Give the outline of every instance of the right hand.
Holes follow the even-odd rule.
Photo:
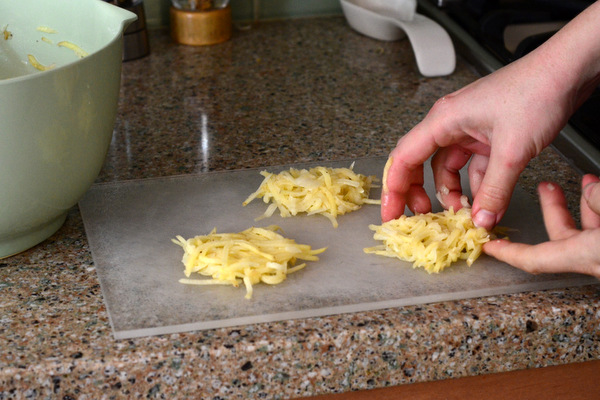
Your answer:
[[[432,165],[436,189],[440,193],[445,206],[459,209],[462,190],[458,171],[470,161],[468,171],[471,189],[474,197],[472,212],[474,223],[489,230],[501,219],[507,207],[518,177],[529,161],[553,140],[573,112],[593,91],[600,81],[600,42],[588,39],[600,36],[600,1],[594,3],[541,46],[526,56],[454,93],[438,100],[424,120],[398,141],[397,147],[390,153],[393,161],[387,172],[382,197],[381,217],[384,222],[403,215],[406,204],[412,212],[426,212],[431,210],[431,204],[423,188],[423,163],[433,154]]]
[[[397,147],[391,152],[392,164],[388,170],[386,188],[382,196],[382,216],[383,222],[403,215],[405,204],[412,212],[428,212],[432,207],[423,188],[423,164],[430,156],[434,155],[431,163],[437,192],[441,194],[445,207],[461,208],[460,197],[462,193],[459,170],[470,161],[468,171],[473,200],[473,216],[476,224],[490,230],[504,214],[518,178],[528,162],[553,140],[569,117],[571,109],[568,98],[559,95],[536,60],[522,59],[437,101],[424,120],[399,140]]]

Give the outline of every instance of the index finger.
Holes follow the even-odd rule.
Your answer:
[[[430,208],[429,201],[426,194],[422,188],[423,184],[423,164],[434,154],[438,147],[432,135],[427,133],[424,127],[426,123],[422,122],[399,140],[397,145],[392,152],[384,170],[382,196],[381,217],[384,222],[397,218],[403,214],[408,196],[412,193],[414,203],[427,204],[419,208]]]

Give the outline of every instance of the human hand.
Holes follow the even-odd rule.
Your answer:
[[[423,213],[431,210],[431,203],[423,188],[423,163],[434,154],[431,162],[436,190],[440,194],[442,205],[446,208],[452,207],[456,210],[462,207],[460,199],[462,194],[459,171],[470,161],[468,171],[471,190],[474,197],[472,211],[475,224],[486,229],[492,229],[504,214],[518,178],[528,162],[553,140],[567,120],[571,109],[568,98],[549,81],[549,75],[540,72],[539,60],[523,58],[498,71],[479,80],[437,101],[424,120],[399,140],[397,147],[391,153],[392,163],[387,172],[383,190],[381,215],[384,222],[398,217],[403,214],[406,205],[413,212]]]
[[[393,161],[387,172],[382,195],[381,217],[384,222],[402,216],[406,205],[412,212],[428,212],[432,207],[423,187],[423,163],[431,156],[436,189],[444,206],[459,209],[462,191],[458,171],[470,161],[468,172],[473,200],[472,215],[476,225],[490,230],[501,219],[507,207],[518,177],[528,162],[553,140],[572,113],[593,91],[600,82],[600,42],[588,39],[600,35],[600,1],[594,3],[538,48],[524,57],[456,92],[437,101],[425,119],[402,138],[391,154]]]
[[[550,273],[573,272],[591,275],[600,278],[600,222],[600,179],[592,175],[584,175],[582,182],[581,213],[581,230],[577,229],[576,225],[567,208],[563,192],[557,185],[550,183],[541,183],[538,188],[544,220],[550,241],[535,245],[513,243],[507,240],[493,240],[483,245],[484,252],[498,259],[530,273]]]

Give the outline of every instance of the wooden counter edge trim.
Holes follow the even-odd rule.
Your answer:
[[[391,387],[309,397],[303,398],[305,400],[394,400],[406,399],[415,400],[443,399],[447,400],[458,399],[484,399],[488,400],[501,399],[538,399],[542,400],[555,399],[600,399],[600,360],[546,367],[452,379],[402,385]]]

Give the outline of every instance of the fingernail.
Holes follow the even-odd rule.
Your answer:
[[[476,215],[473,217],[473,221],[474,225],[478,227],[482,227],[488,230],[492,229],[496,223],[496,214],[483,209],[478,211]]]
[[[598,182],[594,182],[587,184],[583,189],[583,195],[586,200],[590,198],[593,192],[598,184]]]

